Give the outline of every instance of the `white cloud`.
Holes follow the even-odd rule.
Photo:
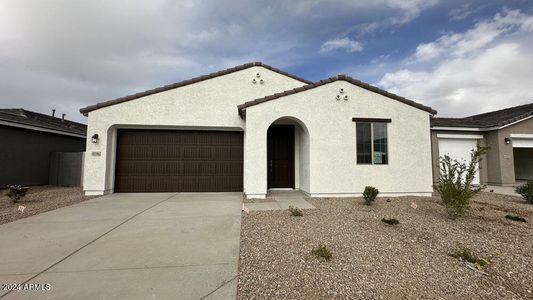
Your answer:
[[[319,53],[325,53],[336,50],[340,49],[344,49],[347,53],[359,52],[363,50],[363,46],[360,42],[352,40],[348,38],[334,38],[336,39],[329,40],[322,44],[321,49],[320,47]]]
[[[449,13],[449,17],[450,16],[452,20],[462,20],[466,18],[471,15],[474,11],[470,9],[470,5],[471,6],[469,3],[465,3],[456,8],[452,9]]]
[[[388,90],[423,102],[439,111],[439,116],[465,116],[526,103],[533,103],[533,91],[529,88],[533,80],[533,58],[530,54],[533,50],[533,44],[530,38],[528,43],[520,43],[520,38],[516,41],[504,41],[493,46],[485,48],[474,55],[459,58],[455,57],[450,57],[441,61],[427,71],[412,69],[404,69],[384,75],[378,84]]]
[[[533,15],[528,15],[516,10],[512,10],[496,14],[493,19],[478,21],[472,28],[462,33],[449,33],[442,36],[433,42],[418,45],[414,54],[405,61],[408,63],[414,63],[427,62],[445,55],[455,56],[459,58],[481,49],[487,46],[498,38],[508,34],[515,34],[523,32],[533,31]]]
[[[422,11],[431,7],[437,4],[440,0],[385,0],[381,1],[377,0],[373,2],[377,5],[387,7],[398,10],[398,14],[391,16],[380,18],[375,18],[380,21],[372,21],[357,25],[348,32],[356,31],[359,35],[363,35],[388,28],[392,28],[406,24],[418,17]]]

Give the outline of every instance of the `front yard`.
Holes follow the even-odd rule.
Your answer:
[[[312,210],[303,210],[304,217],[291,217],[288,211],[254,211],[242,216],[238,293],[238,299],[284,299],[288,298],[309,299],[351,298],[462,299],[533,299],[533,206],[520,198],[483,192],[474,198],[470,215],[456,220],[449,219],[444,208],[438,202],[438,198],[407,197],[393,198],[380,198],[371,206],[363,205],[363,198],[339,199],[307,199],[318,209]],[[465,247],[489,261],[488,265],[477,270],[469,268],[467,264],[449,254]],[[310,252],[322,243],[331,251],[333,258],[327,262],[314,257]],[[529,222],[525,223],[505,219],[508,214],[524,217]],[[381,218],[395,218],[400,221],[400,225],[388,225],[382,222]],[[410,207],[413,201],[417,204],[417,208]]]
[[[0,190],[0,224],[11,222],[23,218],[77,203],[93,198],[84,195],[81,187],[38,186],[30,186],[27,195],[21,199],[19,203],[14,203],[6,194],[8,190]],[[19,210],[19,206],[24,206],[23,211]]]

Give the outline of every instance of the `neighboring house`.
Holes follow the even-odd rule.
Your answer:
[[[470,151],[478,145],[489,147],[488,151],[481,163],[480,170],[476,179],[476,183],[507,186],[515,185],[519,181],[533,180],[533,103],[463,118],[432,118],[431,123],[432,148],[434,169],[433,177],[436,181],[439,176],[438,162],[439,156],[446,154],[456,158],[470,160]]]
[[[0,109],[0,137],[1,141],[0,152],[0,189],[9,184],[36,185],[49,184],[51,154],[55,152],[85,152],[86,125],[22,109]]]
[[[343,75],[340,75],[314,83],[261,63],[255,62],[84,108],[79,111],[88,117],[88,135],[84,182],[85,194],[98,195],[115,192],[175,192],[244,191],[247,197],[264,198],[269,189],[298,189],[311,196],[360,196],[366,185],[377,186],[383,196],[404,195],[430,196],[432,192],[432,170],[430,128],[430,116],[437,113],[432,109]]]

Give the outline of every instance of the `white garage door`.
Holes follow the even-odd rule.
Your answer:
[[[437,135],[438,139],[439,151],[439,156],[443,156],[446,154],[453,158],[461,161],[463,160],[468,163],[470,162],[471,154],[472,149],[475,149],[477,145],[477,139],[483,136],[471,135],[466,135],[462,136],[458,135]],[[479,169],[473,181],[474,184],[479,184]]]

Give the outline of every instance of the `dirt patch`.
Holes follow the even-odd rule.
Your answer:
[[[0,224],[3,224],[62,207],[74,204],[93,198],[85,195],[80,187],[37,186],[31,186],[28,191],[27,195],[17,203],[13,203],[11,199],[6,195],[7,190],[0,191]],[[25,207],[23,212],[18,210],[19,206],[20,205]]]
[[[455,220],[449,219],[438,198],[410,197],[390,198],[390,202],[380,197],[373,206],[365,206],[363,198],[325,199],[307,199],[315,206],[316,210],[306,210],[303,217],[291,217],[287,211],[254,211],[242,217],[238,295],[238,299],[328,299],[332,298],[351,299],[390,299],[407,298],[434,299],[459,298],[482,299],[533,299],[533,206],[517,197],[482,192],[476,197],[469,216]],[[488,260],[489,264],[476,272],[448,254],[462,248],[471,249],[475,254]],[[333,257],[329,262],[317,259],[309,253],[320,244],[324,244],[331,252]],[[527,219],[528,223],[514,222],[505,218],[508,210]],[[397,218],[401,223],[393,226],[382,223],[381,218]],[[411,207],[412,201],[418,205],[416,209]]]

